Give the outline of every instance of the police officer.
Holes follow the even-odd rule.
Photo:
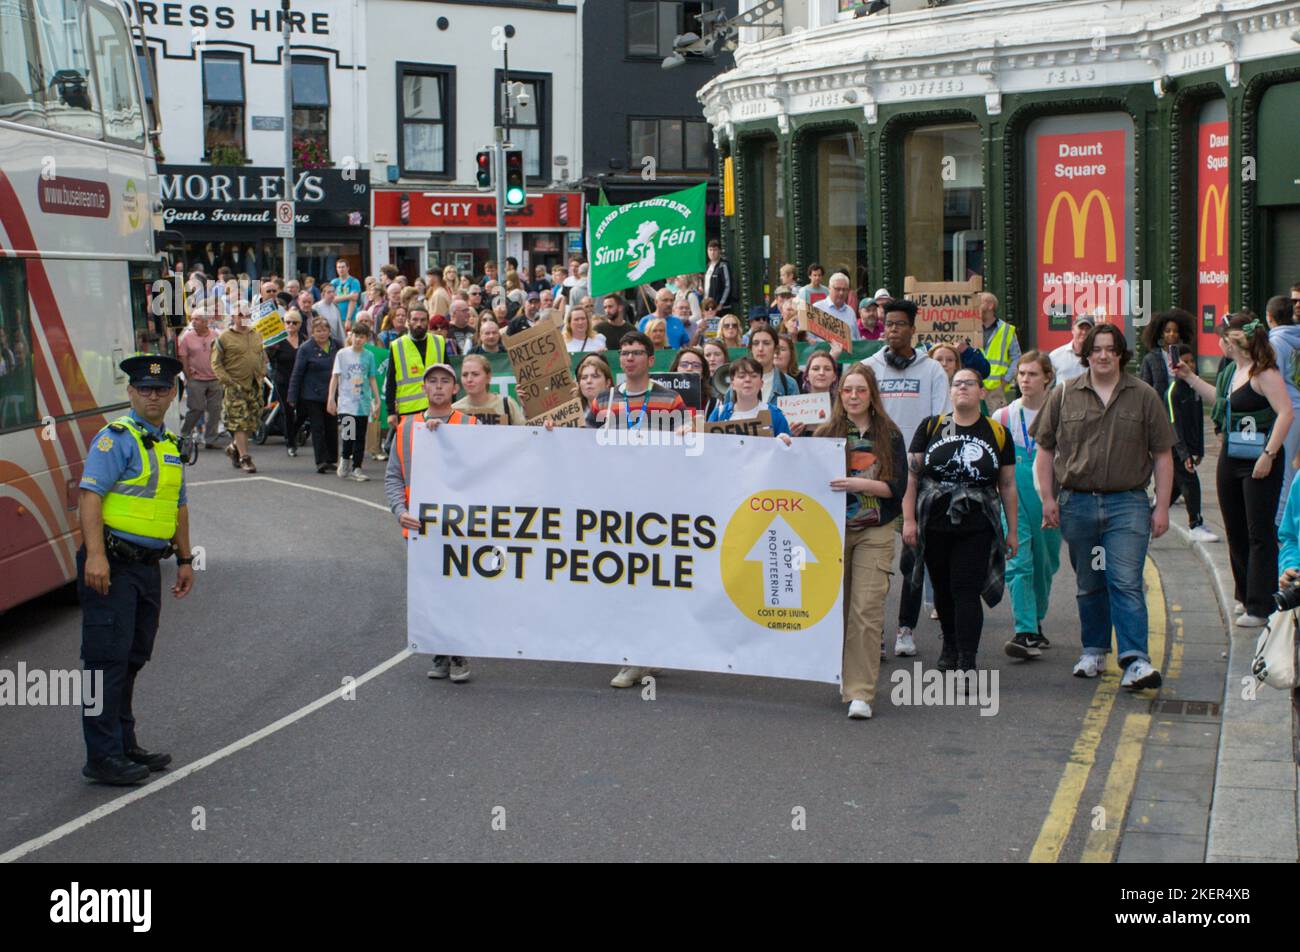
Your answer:
[[[182,368],[180,361],[162,355],[137,355],[119,364],[127,375],[131,412],[99,431],[90,448],[80,485],[79,512],[84,547],[78,552],[78,591],[83,611],[82,658],[87,677],[102,675],[98,713],[91,717],[89,704],[83,714],[83,730],[88,754],[83,776],[113,786],[135,784],[170,764],[170,754],[149,752],[138,745],[132,708],[134,680],[151,655],[161,608],[160,560],[177,553],[178,571],[172,593],[179,599],[191,591],[193,580],[186,497],[178,438],[163,427],[164,417],[175,396],[175,378]]]

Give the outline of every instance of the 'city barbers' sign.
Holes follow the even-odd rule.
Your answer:
[[[160,166],[161,196],[164,207],[163,218],[166,225],[257,226],[274,227],[274,203],[283,196],[283,170],[243,166]],[[293,187],[298,226],[367,227],[369,214],[369,172],[362,170],[316,169],[298,171]]]

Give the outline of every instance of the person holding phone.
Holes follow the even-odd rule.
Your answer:
[[[1234,622],[1241,628],[1262,628],[1272,611],[1273,580],[1278,576],[1278,542],[1275,521],[1284,469],[1279,460],[1295,414],[1263,322],[1247,311],[1232,315],[1221,332],[1225,355],[1232,359],[1212,386],[1181,364],[1176,374],[1204,398],[1215,401],[1212,417],[1224,436],[1216,474],[1217,490],[1228,542],[1235,597],[1244,609]]]
[[[1144,334],[1144,344],[1147,351],[1140,368],[1140,378],[1151,386],[1163,398],[1167,395],[1172,377],[1180,360],[1177,348],[1181,344],[1192,348],[1194,321],[1189,313],[1180,309],[1158,313],[1148,326]]]

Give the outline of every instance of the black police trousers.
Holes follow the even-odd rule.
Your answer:
[[[112,756],[121,756],[137,744],[132,706],[134,683],[139,672],[150,659],[159,622],[161,602],[161,574],[159,564],[132,563],[109,557],[110,583],[108,595],[102,595],[85,585],[86,552],[84,546],[77,554],[77,587],[83,614],[81,657],[83,668],[93,688],[103,684],[97,695],[83,705],[83,732],[90,763]]]

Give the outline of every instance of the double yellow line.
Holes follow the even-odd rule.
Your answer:
[[[1082,797],[1119,692],[1120,673],[1108,664],[1101,677],[1045,819],[1029,858],[1030,862],[1057,862],[1076,819]],[[1082,862],[1110,862],[1113,858],[1134,784],[1151,718],[1150,714],[1134,713],[1126,716],[1099,804],[1089,812],[1090,831],[1082,855]],[[1163,666],[1166,641],[1167,619],[1161,578],[1149,556],[1142,572],[1147,586],[1146,599],[1150,631],[1149,648],[1153,663],[1159,670]]]

